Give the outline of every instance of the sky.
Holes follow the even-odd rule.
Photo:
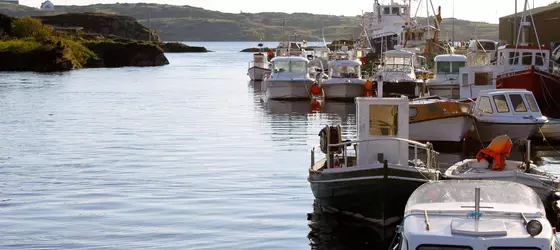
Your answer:
[[[86,5],[98,3],[133,3],[138,2],[161,3],[177,5],[189,5],[207,9],[233,13],[246,12],[285,12],[289,13],[298,12],[303,12],[320,14],[349,15],[353,16],[358,15],[363,11],[368,12],[372,10],[373,0],[346,0],[342,1],[310,0],[283,0],[279,1],[259,0],[119,0],[115,1],[111,0],[49,0],[56,5]],[[515,13],[515,0],[431,0],[437,11],[437,6],[442,6],[442,16],[445,18],[453,16],[453,9],[456,18],[474,21],[480,21],[492,23],[498,23],[499,17]],[[38,7],[45,0],[20,0],[20,4],[26,5],[34,7]],[[530,6],[540,6],[547,5],[555,0],[528,0]],[[423,0],[423,4],[419,12],[419,16],[426,16],[426,8],[425,4],[427,0]],[[522,11],[525,0],[517,0],[518,4],[518,12]],[[412,0],[414,13],[421,0]],[[392,0],[380,0],[381,3],[387,3]]]

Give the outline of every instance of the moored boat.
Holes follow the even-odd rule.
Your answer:
[[[546,217],[545,207],[533,190],[524,185],[512,182],[482,180],[478,181],[440,181],[427,183],[421,186],[410,196],[405,209],[405,218],[398,230],[400,237],[393,249],[398,250],[414,249],[419,250],[439,249],[454,250],[467,250],[528,249],[556,249],[557,240],[555,234],[555,230]]]
[[[520,89],[501,89],[499,90],[485,90],[480,92],[476,100],[473,112],[475,119],[475,129],[473,136],[478,140],[482,142],[488,142],[496,137],[504,134],[516,141],[525,140],[534,134],[548,121],[547,117],[542,115],[538,106],[532,93],[526,90]]]
[[[423,90],[424,82],[416,77],[415,66],[414,62],[417,61],[415,57],[415,53],[403,49],[397,46],[397,49],[384,52],[384,58],[382,67],[377,74],[380,79],[376,82],[383,82],[383,96],[399,96],[403,95],[412,98],[419,97]]]
[[[336,60],[329,62],[329,78],[321,82],[321,86],[325,93],[325,98],[333,100],[352,100],[356,97],[363,96],[365,91],[364,86],[366,80],[362,79],[361,74],[361,62],[359,61],[344,59],[346,60]]]
[[[277,100],[302,99],[310,99],[312,86],[316,82],[313,78],[309,76],[308,66],[309,62],[306,58],[291,56],[289,57],[276,57],[271,60],[272,66],[272,71],[270,75],[264,79],[263,84],[264,90],[267,98]]]
[[[312,150],[312,162],[308,178],[313,194],[320,204],[340,210],[358,213],[377,220],[381,227],[386,226],[387,221],[397,221],[401,218],[405,202],[412,191],[425,182],[439,178],[439,172],[435,167],[437,152],[433,151],[430,144],[423,144],[408,140],[408,98],[381,98],[359,97],[356,100],[357,120],[358,128],[356,141],[343,141],[340,126],[327,126],[320,132],[321,144],[321,150],[326,154],[325,158],[317,162],[314,161],[314,154]],[[425,151],[427,156],[423,164],[417,154],[409,162],[409,147],[415,148],[414,152]]]
[[[262,52],[258,52],[258,53],[253,54],[253,60],[249,65],[248,70],[248,74],[251,80],[254,81],[260,81],[264,79],[264,76],[270,72],[269,64],[267,54]]]
[[[409,138],[416,141],[445,142],[458,142],[462,141],[466,134],[473,124],[473,118],[470,111],[470,104],[452,100],[432,99],[418,99],[410,102],[409,113],[410,121],[410,133]]]
[[[434,95],[448,98],[457,99],[460,97],[459,88],[459,70],[466,65],[467,57],[463,55],[448,54],[444,55],[439,55],[434,58],[435,63],[434,72],[434,78],[427,81],[427,88],[430,95]]]

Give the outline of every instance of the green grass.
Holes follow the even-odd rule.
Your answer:
[[[35,39],[15,39],[13,40],[0,40],[0,52],[4,52],[25,53],[38,49],[49,45],[44,45],[39,42],[34,40]]]

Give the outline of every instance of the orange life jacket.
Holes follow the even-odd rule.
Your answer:
[[[498,171],[504,170],[506,166],[505,159],[510,156],[512,146],[512,142],[510,138],[506,135],[495,137],[487,147],[479,151],[476,156],[477,162],[483,159],[487,159],[491,166],[493,171]]]

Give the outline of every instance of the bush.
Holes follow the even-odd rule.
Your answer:
[[[73,61],[74,65],[79,68],[81,68],[91,59],[97,60],[99,59],[96,54],[79,42],[74,41],[67,39],[59,39],[66,48],[65,53],[65,57]]]
[[[13,21],[12,25],[11,36],[19,38],[28,38],[32,37],[40,41],[44,41],[48,39],[53,33],[53,29],[48,26],[43,24],[40,20],[29,17],[21,17],[23,18],[18,18]]]
[[[37,49],[43,46],[42,44],[32,39],[19,39],[17,40],[4,40],[0,41],[0,52],[5,52],[24,53],[32,51]]]

